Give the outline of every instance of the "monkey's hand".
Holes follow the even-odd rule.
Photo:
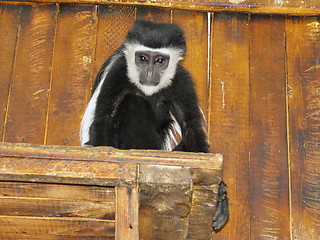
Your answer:
[[[225,224],[227,221],[229,217],[228,199],[227,196],[226,190],[226,186],[223,181],[222,183],[221,181],[219,188],[218,196],[218,200],[216,209],[215,214],[212,220],[212,228],[216,231],[220,230]]]

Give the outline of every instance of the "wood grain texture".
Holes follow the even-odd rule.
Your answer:
[[[7,109],[7,105],[10,86],[11,81],[12,69],[14,61],[16,42],[19,26],[18,28],[19,18],[20,6],[6,4],[0,3],[0,38],[1,42],[0,47],[0,83],[1,81],[0,88],[0,133],[1,141],[3,140],[3,136],[5,120]]]
[[[136,187],[132,188],[120,187],[116,187],[116,240],[139,240],[139,189]]]
[[[53,42],[55,33],[56,11],[56,5],[52,4],[48,5],[22,5],[19,24],[19,31],[15,55],[15,60],[13,68],[10,97],[9,102],[6,129],[4,141],[9,142],[25,142],[37,144],[43,143],[44,138],[47,107],[49,83],[50,83],[53,48]]]
[[[147,164],[151,165],[153,164],[171,166],[182,166],[197,169],[202,169],[205,173],[205,169],[212,170],[221,171],[223,163],[223,158],[221,154],[177,152],[172,152],[156,150],[120,150],[110,147],[82,147],[60,146],[49,146],[26,144],[22,144],[0,143],[0,158],[15,158],[38,159],[49,159],[47,160],[55,159],[59,160],[86,161],[121,163],[125,163],[124,160],[128,160],[128,164]],[[194,177],[200,179],[205,174],[200,174],[199,177]],[[207,180],[210,182],[216,180]]]
[[[258,239],[262,238],[271,239],[290,239],[289,215],[288,174],[287,149],[286,102],[285,53],[285,22],[283,17],[269,16],[252,16],[250,24],[250,84],[251,88],[250,95],[250,187],[251,239]]]
[[[115,192],[114,188],[94,186],[67,185],[59,184],[44,184],[40,183],[6,182],[0,182],[0,196],[11,197],[24,197],[28,198],[32,197],[37,198],[60,199],[69,200],[77,200],[101,202],[107,201],[110,202],[115,202]]]
[[[224,154],[224,180],[227,186],[227,190],[229,198],[230,218],[227,225],[217,234],[214,233],[213,239],[250,239],[250,233],[249,183],[249,100],[250,95],[249,82],[249,27],[248,16],[243,14],[215,13],[212,19],[211,39],[210,74],[210,108],[209,137],[211,144],[211,152],[218,152]]]
[[[131,7],[110,5],[99,5],[98,20],[96,39],[95,56],[93,76],[93,81],[94,81],[100,69],[103,64],[112,54],[117,48],[121,46],[128,32],[132,27],[135,17],[135,8]]]
[[[112,186],[123,184],[129,185],[134,183],[136,179],[136,174],[135,165],[128,163],[109,163],[102,161],[65,160],[59,159],[47,159],[39,157],[30,159],[25,158],[3,157],[0,161],[1,170],[0,171],[0,180],[9,181],[37,182],[56,183],[89,185]]]
[[[0,226],[1,224],[0,235],[1,239],[72,239],[82,239],[86,240],[93,239],[114,239],[114,233],[115,225],[114,221],[99,220],[101,221],[93,220],[89,220],[73,218],[68,219],[64,218],[52,218],[18,217],[0,216]]]
[[[177,0],[172,1],[164,0],[155,0],[151,1],[141,0],[116,0],[118,1],[110,0],[22,0],[19,2],[56,2],[60,3],[103,4],[114,4],[130,6],[137,6],[158,7],[170,9],[190,10],[205,11],[214,11],[216,12],[221,11],[225,12],[226,11],[262,14],[280,14],[308,16],[315,16],[320,14],[320,2],[317,0],[277,0],[273,1],[267,0],[200,0],[196,1],[192,0],[183,0],[185,1]],[[7,0],[15,2],[16,0]]]
[[[195,83],[196,90],[199,101],[200,106],[207,120],[208,114],[207,110],[208,108],[208,42],[208,24],[207,13],[204,13],[192,11],[173,11],[173,22],[181,26],[185,34],[186,41],[187,45],[187,51],[182,64],[191,74]]]
[[[287,18],[287,60],[288,82],[288,90],[289,138],[291,189],[291,207],[292,233],[293,239],[307,239],[314,240],[320,238],[320,185],[319,181],[320,171],[320,97],[319,93],[320,89],[320,68],[319,64],[320,58],[320,35],[319,18],[297,18]]]
[[[215,239],[215,234],[214,234],[211,226],[213,213],[214,213],[217,205],[218,185],[214,184],[209,187],[195,187],[193,188],[191,204],[191,210],[190,215],[188,221],[188,232],[187,239],[191,240],[202,239],[211,239],[211,238]]]
[[[60,5],[57,26],[53,64],[52,83],[48,113],[47,135],[45,140],[45,144],[74,145],[79,145],[79,130],[82,114],[85,109],[85,104],[89,95],[90,78],[92,73],[92,67],[93,47],[95,32],[96,9],[95,6],[67,5]]]
[[[165,22],[170,23],[171,21],[171,11],[167,9],[165,9],[150,7],[148,7],[140,6],[136,8],[136,19],[140,19],[158,22]]]
[[[139,172],[139,239],[143,240],[154,239],[186,239],[188,231],[188,219],[190,211],[190,202],[192,191],[191,186],[192,178],[189,169],[176,168],[172,168],[164,166],[158,166],[154,165],[150,166],[140,165]],[[204,237],[199,235],[200,239]]]
[[[89,200],[84,201],[77,200],[55,199],[46,198],[24,197],[23,198],[17,197],[0,197],[0,205],[6,207],[0,209],[0,215],[5,216],[18,216],[41,217],[54,217],[77,218],[95,219],[110,220],[115,220],[115,202],[96,202]]]

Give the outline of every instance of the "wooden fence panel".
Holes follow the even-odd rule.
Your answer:
[[[49,145],[55,144],[62,145],[79,145],[79,129],[82,115],[85,109],[85,104],[89,93],[92,71],[93,48],[94,42],[96,14],[97,9],[96,6],[68,5],[60,5],[57,26],[54,52],[50,98],[48,113],[47,133],[45,143]]]
[[[319,18],[297,18],[287,18],[287,64],[288,78],[289,130],[289,138],[291,189],[291,208],[292,230],[293,239],[310,239],[315,240],[320,238],[320,184],[319,180],[320,172],[320,73],[320,43]]]
[[[56,4],[48,5],[22,5],[19,26],[19,30],[12,76],[11,83],[11,89],[8,107],[8,111],[6,129],[4,141],[9,142],[27,142],[37,144],[43,143],[45,131],[49,83],[50,83],[53,48],[53,42],[55,33],[56,11]]]
[[[251,239],[271,238],[290,239],[289,219],[288,172],[287,159],[286,92],[285,59],[285,24],[284,17],[278,16],[257,16],[251,16],[250,31],[251,31],[250,42],[250,85],[251,89],[250,102],[250,193],[251,221]]]
[[[0,35],[1,39],[0,50],[1,54],[0,55],[0,109],[0,133],[1,141],[3,141],[3,135],[5,127],[7,108],[8,97],[10,88],[11,81],[12,69],[14,62],[15,51],[19,20],[20,6],[6,4],[0,3]]]
[[[224,156],[224,180],[227,185],[227,190],[229,198],[230,218],[227,225],[218,234],[214,234],[214,239],[249,239],[250,235],[250,218],[249,195],[249,35],[248,16],[239,14],[222,13],[214,15],[212,20],[211,37],[210,76],[210,94],[209,137],[211,144],[211,152],[221,152]]]

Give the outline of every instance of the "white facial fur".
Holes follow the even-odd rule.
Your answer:
[[[182,50],[174,48],[151,48],[138,44],[126,44],[124,51],[127,63],[128,69],[128,74],[129,80],[139,88],[145,95],[150,96],[171,85],[173,79],[175,74],[177,65],[180,60],[182,60]],[[162,75],[161,74],[160,83],[156,86],[148,86],[142,85],[139,81],[139,70],[135,63],[135,53],[138,51],[145,51],[158,52],[170,56],[169,64],[166,70],[165,69]]]

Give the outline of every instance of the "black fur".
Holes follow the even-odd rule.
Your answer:
[[[208,147],[207,136],[202,126],[202,118],[197,99],[192,78],[186,70],[179,64],[178,65],[171,85],[150,96],[146,96],[138,87],[130,82],[127,73],[127,65],[124,50],[124,43],[102,67],[97,77],[93,91],[96,90],[104,75],[104,71],[112,61],[112,66],[107,74],[98,97],[94,116],[94,120],[90,127],[89,135],[91,139],[85,145],[98,146],[112,146],[121,149],[162,149],[168,129],[173,120],[170,115],[170,113],[174,116],[181,128],[182,132],[182,141],[176,146],[174,150],[193,152],[208,152]],[[177,25],[169,24],[163,24],[141,21],[137,21],[134,25],[133,30],[128,33],[125,43],[137,43],[150,48],[178,48],[184,53],[186,49],[186,45],[182,30]],[[229,216],[225,185],[222,183],[219,192],[219,198],[216,213],[212,225],[214,229],[219,229],[224,225]]]

